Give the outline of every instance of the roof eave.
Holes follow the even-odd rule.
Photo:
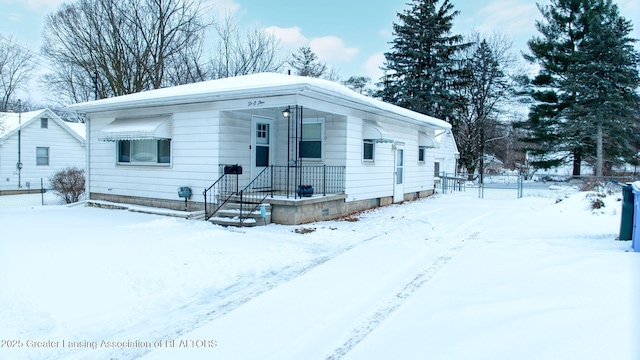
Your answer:
[[[307,83],[295,83],[293,84],[282,84],[252,88],[227,90],[220,92],[206,91],[201,93],[185,94],[176,94],[151,98],[146,97],[139,99],[121,100],[114,104],[108,99],[82,103],[67,106],[66,109],[86,114],[91,113],[113,111],[130,110],[142,107],[149,107],[194,104],[216,101],[220,101],[254,99],[258,97],[267,97],[294,95],[302,95],[324,101],[329,101],[344,106],[389,117],[422,126],[427,125],[441,129],[450,129],[451,125],[445,121],[421,114],[362,95],[354,96],[338,96],[342,94],[322,87]]]

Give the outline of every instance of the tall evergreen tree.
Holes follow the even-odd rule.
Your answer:
[[[399,22],[393,24],[395,38],[392,42],[392,51],[385,53],[385,75],[381,80],[381,88],[376,95],[383,100],[421,113],[445,119],[451,115],[452,110],[458,102],[451,90],[457,80],[457,73],[454,56],[459,51],[468,45],[463,43],[463,36],[451,34],[454,19],[459,13],[448,0],[413,0],[409,9],[397,14]]]
[[[632,27],[631,23],[620,16],[616,5],[610,0],[552,0],[549,6],[538,6],[545,20],[536,22],[536,27],[543,37],[532,38],[528,44],[532,54],[525,57],[540,66],[540,72],[533,81],[532,97],[536,102],[531,109],[528,121],[518,124],[529,132],[524,140],[530,144],[526,149],[535,156],[536,166],[544,168],[560,164],[570,158],[574,161],[573,175],[580,175],[580,162],[588,158],[594,165],[597,175],[602,175],[606,156],[608,167],[615,162],[628,161],[635,151],[638,119],[638,97],[635,91],[640,84],[638,75],[639,55],[633,48],[634,39],[629,37]]]

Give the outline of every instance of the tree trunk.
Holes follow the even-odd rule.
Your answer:
[[[575,151],[573,155],[573,171],[572,175],[575,176],[580,176],[581,174],[581,164],[582,158],[581,154],[577,151]]]
[[[598,121],[597,127],[596,150],[596,166],[595,173],[596,177],[603,177],[603,165],[604,161],[603,156],[603,126],[602,121]]]

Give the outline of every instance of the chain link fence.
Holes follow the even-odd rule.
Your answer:
[[[47,188],[48,184],[44,179],[31,179],[22,181],[20,184],[4,184],[0,183],[0,208],[10,208],[29,207],[49,205],[61,205],[65,204],[64,199],[59,196],[52,190]]]
[[[621,192],[622,185],[640,180],[638,176],[631,175],[621,176],[605,176],[601,177],[589,176],[541,176],[528,180],[519,175],[484,175],[481,182],[479,175],[453,174],[442,174],[436,182],[436,192],[445,194],[453,191],[476,192],[480,198],[506,198],[539,197],[560,198],[579,191],[591,191],[613,193]]]

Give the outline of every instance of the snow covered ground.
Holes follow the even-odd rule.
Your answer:
[[[592,193],[555,191],[522,198],[479,199],[476,192],[452,193],[370,211],[349,219],[296,226],[271,225],[252,228],[225,228],[193,220],[79,206],[16,207],[0,211],[0,359],[8,359],[418,359],[640,359],[640,254],[631,251],[631,242],[616,241],[620,224],[620,194],[605,196],[603,209],[591,210]]]

